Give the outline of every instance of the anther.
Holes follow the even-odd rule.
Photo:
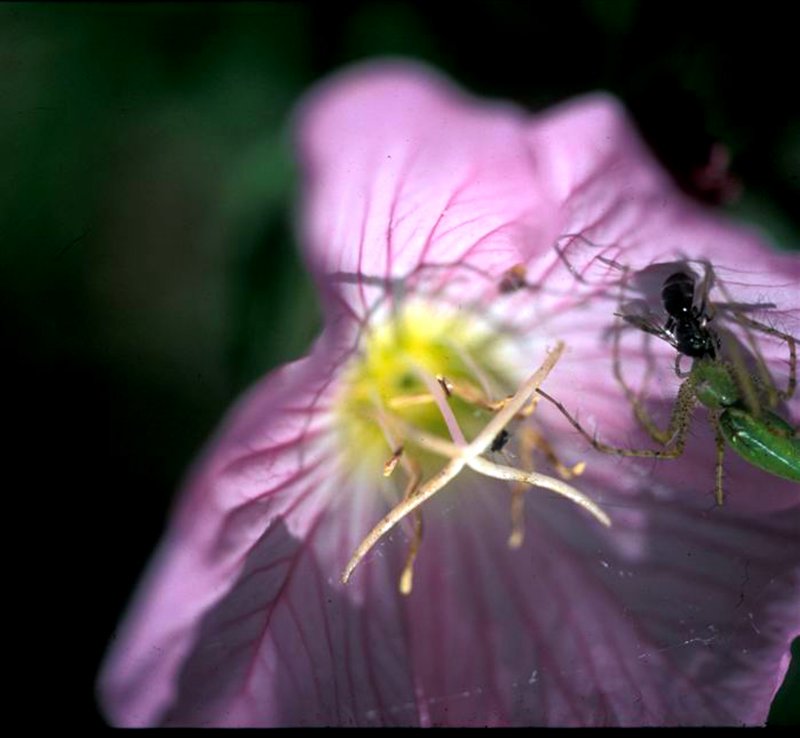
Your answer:
[[[383,473],[384,477],[389,477],[393,473],[399,462],[403,451],[403,446],[401,446],[395,450],[390,458],[384,463]]]
[[[419,510],[414,510],[414,531],[412,540],[410,544],[404,567],[401,574],[398,587],[401,594],[407,596],[411,594],[413,586],[413,571],[414,563],[418,553],[422,538],[422,517]]]
[[[524,496],[527,490],[523,484],[519,483],[515,483],[511,491],[512,495],[511,502],[511,533],[508,540],[508,546],[512,549],[517,549],[521,547],[524,541]]]
[[[448,380],[442,375],[437,374],[435,378],[448,398],[452,395],[452,383]]]
[[[506,294],[517,291],[527,286],[526,277],[527,270],[524,264],[520,263],[513,266],[504,272],[498,287],[500,293]]]

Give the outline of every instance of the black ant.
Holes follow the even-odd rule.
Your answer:
[[[695,278],[686,271],[677,271],[666,278],[661,289],[661,300],[668,317],[663,327],[658,325],[650,318],[639,315],[616,313],[630,324],[646,332],[665,340],[681,354],[691,358],[716,360],[720,344],[719,337],[707,326],[713,317],[708,313],[704,295],[699,306],[695,306]]]
[[[490,446],[490,452],[500,452],[507,444],[510,439],[510,433],[506,429],[502,429],[495,437],[492,442]]]

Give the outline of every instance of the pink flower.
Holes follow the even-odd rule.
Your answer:
[[[101,699],[110,720],[119,725],[569,725],[760,724],[786,669],[791,639],[800,632],[800,498],[793,484],[756,469],[729,452],[725,455],[725,505],[714,505],[714,435],[698,409],[685,454],[675,461],[622,458],[595,452],[546,401],[527,419],[485,403],[516,392],[548,360],[536,381],[608,443],[651,448],[611,370],[620,274],[637,275],[654,263],[707,260],[733,300],[755,306],[748,314],[796,336],[800,325],[799,259],[771,252],[755,234],[684,199],[655,164],[617,102],[604,95],[587,96],[533,117],[511,105],[476,101],[427,69],[399,63],[357,67],[320,86],[301,108],[297,127],[306,183],[299,220],[305,253],[325,306],[326,327],[308,357],[266,377],[239,401],[187,483],[166,533],[114,642],[100,677]],[[636,330],[624,333],[620,363],[634,385],[649,371],[647,406],[668,413],[678,385],[672,347]],[[362,540],[409,489],[461,464],[452,479],[377,542],[343,585],[341,575]],[[532,461],[573,499],[533,486],[521,497],[520,482],[490,480],[498,468],[530,470]],[[787,382],[787,344],[760,334],[757,343],[777,384]],[[544,458],[541,438],[565,464],[586,464],[584,473],[565,482]],[[718,322],[742,334],[722,309]],[[531,385],[516,397],[527,408]],[[795,398],[782,411],[797,418]],[[464,461],[479,435],[484,445]]]

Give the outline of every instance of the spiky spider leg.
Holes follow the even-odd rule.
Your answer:
[[[654,441],[663,445],[667,445],[675,433],[671,426],[666,429],[660,429],[647,410],[641,397],[634,392],[624,378],[620,359],[619,340],[619,331],[616,331],[612,352],[612,370],[616,381],[621,386],[638,422]],[[690,376],[686,373],[685,377]]]
[[[621,330],[615,329],[613,333],[612,356],[612,370],[616,381],[622,388],[628,401],[631,406],[636,417],[640,424],[654,441],[666,446],[675,433],[671,426],[665,430],[659,428],[646,409],[641,398],[627,383],[623,375],[620,357],[620,344]],[[620,292],[619,303],[621,307],[627,280],[628,271],[626,267],[624,275],[620,282]],[[689,376],[680,374],[676,358],[676,373],[680,376]],[[651,367],[648,365],[648,374],[645,378],[645,383]]]
[[[736,319],[742,325],[786,341],[789,351],[789,371],[786,390],[782,390],[776,387],[756,342],[751,344],[760,366],[763,366],[769,380],[768,384],[774,392],[776,398],[772,405],[776,405],[779,401],[791,399],[794,395],[797,384],[797,358],[796,339],[790,335],[747,317],[739,313],[735,313]]]
[[[665,434],[670,439],[663,445],[673,445],[672,449],[659,450],[647,449],[634,449],[618,447],[603,443],[587,431],[569,412],[562,403],[539,388],[535,391],[557,407],[574,428],[597,450],[612,455],[646,458],[679,458],[684,450],[686,437],[691,417],[691,412],[695,403],[694,378],[690,376],[681,385],[673,409],[669,425]]]
[[[719,416],[716,412],[709,410],[709,421],[713,428],[715,435],[715,498],[717,505],[721,506],[723,503],[723,462],[725,446],[726,443],[719,420]]]
[[[732,310],[732,319],[743,327],[747,342],[755,358],[759,377],[768,394],[768,406],[775,407],[781,400],[788,400],[794,395],[797,383],[797,358],[796,339],[791,335],[748,317],[737,310]],[[789,352],[789,372],[786,389],[782,390],[777,387],[752,331],[748,329],[786,341]],[[734,354],[732,367],[738,379],[750,410],[756,415],[760,414],[761,406],[749,375],[740,356]],[[723,281],[716,280],[717,287],[729,303],[736,304]],[[714,274],[713,266],[707,262],[703,262],[708,273]]]

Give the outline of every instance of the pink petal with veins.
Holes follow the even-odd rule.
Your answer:
[[[459,264],[469,257],[483,267],[520,262],[520,250],[527,244],[549,243],[560,232],[559,209],[539,169],[538,154],[528,143],[529,117],[507,104],[480,102],[455,90],[446,80],[423,69],[380,63],[357,74],[344,74],[322,85],[301,110],[298,129],[302,158],[307,173],[302,226],[311,267],[324,279],[338,273],[361,278],[356,286],[340,289],[338,295],[356,315],[362,316],[376,299],[363,278],[382,279],[405,277],[424,265]]]
[[[127,725],[705,725],[762,723],[787,665],[789,643],[800,631],[800,499],[794,486],[726,454],[726,505],[712,505],[714,437],[698,409],[685,455],[675,462],[620,458],[592,452],[554,409],[541,402],[535,416],[563,457],[588,461],[577,486],[604,505],[614,521],[610,531],[551,493],[535,489],[527,496],[525,545],[509,551],[508,491],[503,485],[474,476],[446,489],[424,506],[425,534],[409,598],[396,591],[406,547],[401,527],[381,541],[345,588],[337,579],[357,543],[387,508],[375,481],[348,474],[336,455],[328,407],[341,365],[377,302],[417,293],[479,311],[515,336],[528,374],[541,362],[546,345],[563,338],[569,349],[545,386],[611,443],[647,444],[613,375],[609,334],[617,307],[617,264],[639,271],[656,262],[708,259],[738,302],[777,306],[747,313],[792,334],[800,333],[799,259],[771,252],[756,235],[684,200],[653,162],[617,102],[594,95],[532,117],[513,107],[474,100],[423,67],[397,63],[359,66],[322,85],[300,109],[299,138],[307,182],[300,222],[310,265],[327,298],[327,329],[308,359],[274,373],[244,397],[192,476],[100,677],[102,699],[112,722]],[[636,378],[653,353],[652,397],[668,411],[679,381],[673,371],[674,348],[634,333],[623,341],[624,371]],[[781,340],[763,340],[765,359],[780,382],[787,377],[787,351]],[[499,288],[505,270],[523,263],[528,287],[506,293]],[[796,398],[784,410],[797,419]]]

